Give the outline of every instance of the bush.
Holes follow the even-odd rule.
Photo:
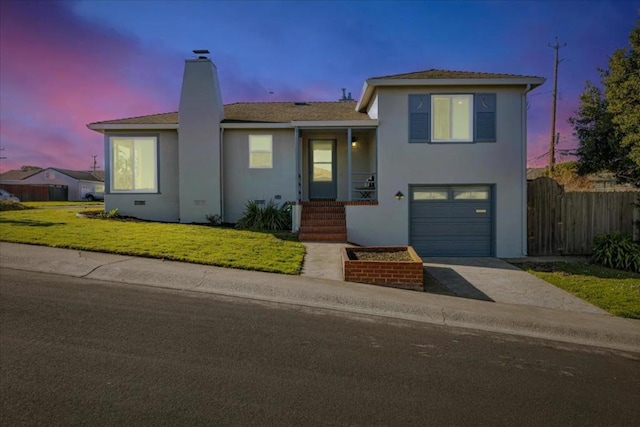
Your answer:
[[[31,208],[22,204],[21,203],[8,200],[1,200],[0,203],[0,211],[9,211],[22,210],[31,209]]]
[[[611,234],[603,234],[599,235],[594,239],[593,254],[593,260],[597,263],[613,269],[624,270],[640,273],[640,244],[634,243],[630,235],[616,232]]]
[[[205,215],[205,217],[210,226],[220,226],[222,223],[222,219],[221,215],[215,214],[208,214],[210,215]]]
[[[242,218],[236,224],[236,228],[241,229],[277,231],[291,230],[291,205],[285,202],[281,207],[271,199],[266,205],[260,204],[253,199],[246,203]]]

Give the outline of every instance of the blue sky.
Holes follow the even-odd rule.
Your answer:
[[[362,1],[238,2],[208,1],[5,1],[0,2],[0,143],[7,158],[0,165],[3,171],[26,164],[83,169],[91,165],[91,154],[102,154],[102,136],[85,128],[88,122],[177,110],[184,58],[192,57],[191,49],[209,49],[219,71],[224,102],[253,101],[273,101],[337,100],[343,86],[357,98],[365,78],[434,68],[536,75],[548,78],[548,82],[531,94],[529,114],[529,163],[544,164],[550,129],[553,50],[548,45],[556,37],[568,46],[562,49],[559,76],[558,130],[561,134],[561,149],[576,147],[566,120],[575,110],[586,80],[598,80],[597,69],[604,67],[614,50],[628,45],[628,35],[640,15],[640,1],[410,1],[404,2]]]

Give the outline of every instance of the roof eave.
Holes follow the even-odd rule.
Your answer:
[[[296,127],[318,128],[322,127],[331,128],[364,127],[377,127],[380,121],[376,120],[367,119],[365,120],[334,120],[312,121],[291,121],[292,125]]]
[[[531,77],[524,76],[520,77],[498,78],[465,78],[443,79],[371,79],[367,80],[367,84],[374,87],[381,86],[523,86],[530,85],[534,88],[543,84],[547,79],[540,77]]]
[[[374,91],[374,87],[369,84],[369,80],[365,80],[363,87],[361,92],[362,94],[357,103],[355,109],[359,112],[365,112]]]
[[[168,124],[116,124],[112,123],[108,124],[100,123],[94,123],[86,125],[88,129],[103,133],[106,131],[117,130],[174,130],[178,129],[179,125],[174,123]]]

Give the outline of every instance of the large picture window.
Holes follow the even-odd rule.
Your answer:
[[[157,176],[157,138],[148,136],[138,136],[134,137],[110,137],[111,171],[111,182],[110,187],[111,192],[154,193],[158,191]]]
[[[466,142],[473,141],[473,95],[431,95],[432,107],[432,142]]]
[[[249,168],[273,168],[273,158],[272,135],[249,135]]]

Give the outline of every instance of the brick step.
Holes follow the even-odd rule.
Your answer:
[[[346,219],[302,219],[301,221],[300,228],[307,227],[307,226],[311,227],[322,226],[337,226],[346,227]]]
[[[345,202],[329,201],[313,201],[309,202],[301,202],[301,205],[305,207],[327,206],[344,206]]]
[[[302,220],[308,219],[313,220],[341,220],[346,218],[345,213],[317,212],[311,212],[303,210],[302,214],[301,216]]]
[[[304,225],[300,227],[299,233],[302,234],[346,234],[346,226],[306,226]]]
[[[304,207],[303,208],[303,212],[312,212],[317,213],[315,212],[337,213],[344,213],[346,209],[342,206],[306,206]]]
[[[347,233],[334,233],[330,234],[322,233],[304,233],[300,232],[298,237],[300,241],[306,241],[329,242],[338,242],[347,243]]]

